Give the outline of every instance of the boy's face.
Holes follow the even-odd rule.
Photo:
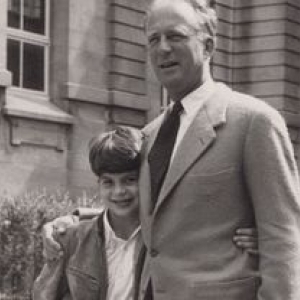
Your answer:
[[[111,216],[116,217],[131,217],[138,218],[139,208],[138,176],[139,176],[137,169],[136,171],[132,171],[120,173],[104,173],[99,177],[100,193],[100,198],[103,200],[106,207],[109,211]]]

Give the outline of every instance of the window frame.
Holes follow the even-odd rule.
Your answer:
[[[19,76],[20,76],[19,80],[20,86],[10,86],[9,90],[15,94],[19,94],[19,93],[38,96],[40,98],[46,98],[49,93],[49,82],[50,60],[50,0],[45,0],[45,19],[44,23],[45,29],[45,34],[39,34],[24,30],[24,0],[20,0],[21,9],[20,12],[20,28],[14,28],[8,26],[8,21],[6,26],[7,32],[7,41],[12,40],[20,43],[20,62],[19,69],[20,67]],[[24,54],[23,49],[24,43],[44,47],[44,68],[43,72],[44,76],[44,85],[43,90],[37,90],[23,87],[23,82],[24,74],[23,70]],[[9,5],[7,5],[7,9],[6,13],[8,17],[8,9]]]

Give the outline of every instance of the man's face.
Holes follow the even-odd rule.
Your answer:
[[[157,1],[152,7],[149,13],[146,28],[149,53],[152,65],[157,77],[164,87],[169,91],[170,95],[175,94],[179,99],[192,91],[203,83],[203,63],[208,58],[199,28],[197,17],[192,7],[183,2],[174,0],[172,1]]]
[[[100,199],[102,199],[106,208],[109,209],[110,216],[116,218],[138,218],[139,201],[138,182],[138,171],[129,171],[131,172],[115,173],[104,173],[99,177],[100,193]]]

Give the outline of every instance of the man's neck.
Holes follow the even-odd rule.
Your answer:
[[[212,78],[210,72],[209,66],[205,67],[204,66],[202,77],[197,81],[195,81],[195,84],[190,86],[189,88],[182,90],[179,86],[173,89],[170,89],[166,88],[171,99],[175,102],[180,101],[189,94],[191,93],[200,87],[206,82],[213,79]]]

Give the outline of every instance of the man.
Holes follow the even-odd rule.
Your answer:
[[[276,111],[257,99],[233,91],[224,85],[214,82],[211,77],[209,65],[216,43],[216,17],[214,9],[203,0],[152,0],[149,6],[146,23],[146,31],[151,62],[157,77],[174,102],[167,111],[152,122],[145,129],[143,160],[140,173],[140,214],[142,234],[147,250],[139,292],[139,299],[170,300],[242,300],[300,300],[300,199],[299,179],[292,148],[284,121]],[[259,258],[236,248],[232,242],[232,236],[238,227],[257,227],[258,236]],[[179,127],[175,135],[170,124]],[[175,143],[170,154],[167,145]]]
[[[296,300],[300,299],[300,223],[299,180],[291,146],[284,122],[277,112],[259,100],[233,91],[224,85],[213,82],[210,73],[209,63],[215,47],[216,31],[216,18],[214,9],[202,0],[153,0],[150,5],[147,16],[146,29],[151,62],[157,77],[175,103],[181,102],[183,110],[170,164],[157,197],[153,197],[155,174],[151,178],[151,156],[167,113],[159,117],[145,128],[145,156],[140,175],[140,206],[143,238],[148,251],[140,287],[140,298],[174,300],[214,299],[231,300]],[[257,227],[260,259],[234,248],[230,238],[237,227]]]

